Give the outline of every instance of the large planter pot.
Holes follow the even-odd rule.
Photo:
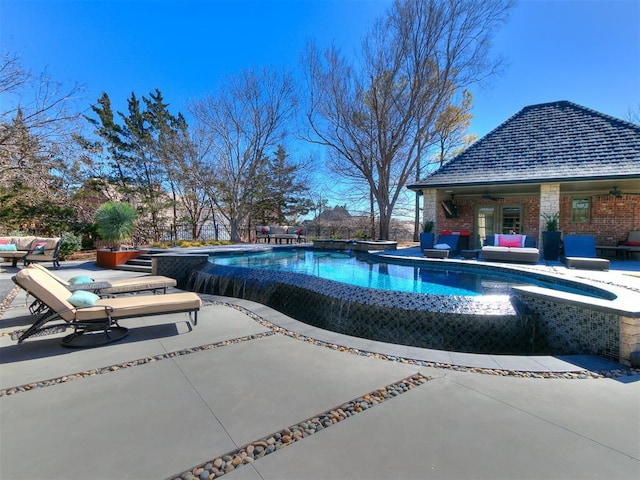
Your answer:
[[[543,245],[543,256],[544,260],[553,261],[557,261],[559,257],[560,248],[561,244],[561,231],[542,231]]]
[[[435,234],[431,232],[427,233],[426,232],[422,232],[419,234],[420,246],[421,251],[424,251],[426,249],[432,249],[434,245],[434,242]]]
[[[146,252],[138,250],[134,250],[112,251],[107,249],[97,250],[96,262],[97,266],[109,269],[115,269],[116,266],[124,264],[131,259],[136,258]]]

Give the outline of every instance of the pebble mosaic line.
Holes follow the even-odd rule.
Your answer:
[[[180,474],[168,477],[168,480],[213,480],[288,446],[292,445],[310,436],[411,390],[427,382],[429,378],[419,374],[414,374],[395,383],[383,387],[312,417],[254,441],[197,466]]]
[[[129,368],[199,352],[227,346],[274,335],[276,332],[270,331],[218,342],[157,355],[103,367],[95,368],[47,380],[7,388],[0,390],[0,397],[12,395],[58,384],[81,379],[114,372],[125,368]]]
[[[11,395],[97,375],[146,364],[157,361],[256,339],[276,334],[280,334],[315,345],[346,353],[374,358],[382,360],[399,362],[422,367],[430,367],[472,373],[529,378],[578,379],[615,378],[640,374],[640,369],[620,369],[596,372],[586,370],[574,372],[537,372],[469,367],[425,361],[403,357],[392,356],[375,352],[366,351],[321,341],[280,327],[241,306],[226,302],[218,301],[211,301],[205,305],[221,305],[236,309],[272,331],[190,348],[154,356],[74,373],[42,381],[0,389],[0,397]]]
[[[258,323],[270,329],[276,333],[282,334],[305,342],[343,352],[362,356],[366,356],[383,360],[399,362],[418,366],[452,370],[471,373],[476,373],[503,376],[511,376],[525,378],[574,379],[616,378],[640,374],[640,368],[622,368],[597,372],[587,370],[568,372],[536,372],[515,370],[493,369],[474,367],[468,367],[443,363],[425,361],[404,357],[394,356],[352,348],[326,342],[285,329],[270,322],[243,307],[231,303],[221,302],[219,303],[241,311]]]

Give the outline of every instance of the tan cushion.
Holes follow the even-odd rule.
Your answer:
[[[99,281],[100,284],[108,284],[112,286],[100,289],[100,294],[105,295],[111,295],[141,291],[163,289],[177,286],[177,280],[163,276],[141,276],[139,277],[117,279],[109,281]],[[60,277],[37,263],[32,263],[26,268],[36,269],[42,271],[47,275],[51,277],[66,287],[70,286],[70,282]]]
[[[12,237],[13,241],[17,246],[17,250],[27,251],[29,250],[33,242],[36,238],[37,237],[31,236],[25,236],[23,237]]]
[[[512,247],[509,247],[509,250],[515,252],[524,253],[537,254],[539,253],[539,249],[531,247],[520,247],[516,248]]]
[[[118,279],[105,282],[110,284],[112,287],[101,289],[100,294],[113,294],[126,293],[134,291],[153,290],[174,287],[177,285],[177,280],[163,276],[142,276],[132,278]]]
[[[493,246],[483,246],[482,249],[483,252],[508,252],[510,247]]]
[[[287,226],[270,226],[270,233],[273,234],[286,234],[287,232]]]
[[[627,241],[634,242],[640,242],[640,231],[630,231],[628,235]]]
[[[54,311],[59,313],[73,308],[72,304],[68,302],[68,298],[72,295],[70,291],[57,281],[46,273],[40,270],[31,268],[22,268],[16,275],[16,280],[19,285]],[[73,311],[61,313],[61,317],[67,321],[72,321],[74,317]]]
[[[175,293],[163,295],[142,295],[101,299],[97,301],[96,306],[78,310],[76,313],[76,320],[86,320],[101,319],[105,317],[104,307],[111,307],[110,314],[112,318],[132,317],[156,314],[166,314],[178,311],[195,310],[200,308],[202,304],[200,297],[196,294],[192,292],[185,292],[183,293]]]

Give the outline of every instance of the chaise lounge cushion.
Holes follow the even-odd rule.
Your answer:
[[[147,275],[143,276],[109,280],[107,281],[94,282],[92,278],[86,275],[81,275],[74,277],[68,281],[54,274],[42,266],[34,263],[30,264],[28,268],[40,270],[70,290],[73,288],[93,291],[102,296],[147,291],[165,291],[169,288],[174,287],[178,284],[175,279],[164,276],[159,276]],[[86,279],[86,282],[80,282],[81,279]],[[71,282],[75,279],[78,281]]]

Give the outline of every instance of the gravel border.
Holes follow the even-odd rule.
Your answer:
[[[211,301],[202,306],[219,305],[235,308],[271,331],[236,338],[189,348],[102,367],[95,368],[45,380],[6,388],[0,390],[0,397],[12,395],[97,375],[109,373],[125,368],[129,368],[154,362],[257,339],[276,334],[280,334],[315,345],[346,353],[374,358],[381,360],[399,362],[411,365],[473,373],[502,376],[509,376],[525,378],[566,379],[585,379],[618,378],[640,374],[640,368],[626,368],[622,366],[618,369],[601,371],[593,371],[585,370],[573,372],[538,372],[470,367],[419,360],[405,357],[392,356],[326,342],[285,329],[274,324],[241,306],[221,301]],[[4,335],[15,335],[16,331],[7,333]],[[2,304],[6,310],[5,300]],[[0,310],[1,319],[3,310]]]
[[[405,378],[397,382],[377,389],[350,401],[278,431],[233,450],[194,467],[180,474],[167,477],[172,480],[213,480],[277,451],[343,421],[424,384],[431,379],[418,373]]]

